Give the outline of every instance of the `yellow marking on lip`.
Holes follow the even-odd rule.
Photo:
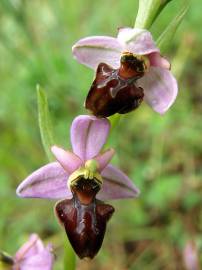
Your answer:
[[[103,182],[102,177],[98,171],[97,170],[92,170],[90,169],[95,169],[95,167],[92,168],[88,166],[89,165],[87,162],[87,168],[85,167],[82,167],[75,171],[69,176],[68,181],[67,183],[69,188],[71,189],[71,187],[75,186],[78,181],[82,178],[87,179],[85,180],[90,180],[94,181],[100,186],[101,186]],[[84,165],[86,166],[86,164]],[[92,166],[92,163],[91,164]]]

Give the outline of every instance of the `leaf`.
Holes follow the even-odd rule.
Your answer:
[[[41,137],[42,143],[45,151],[49,160],[52,161],[53,159],[53,157],[50,149],[52,145],[54,145],[53,135],[52,131],[52,127],[51,123],[49,110],[47,97],[44,90],[40,87],[42,86],[37,85],[37,91],[38,111],[38,119]]]
[[[161,12],[164,8],[171,0],[139,0],[139,4],[138,13],[136,18],[135,27],[138,28],[142,28],[149,29],[156,19]]]
[[[173,19],[164,31],[157,40],[157,45],[160,49],[163,54],[166,51],[170,44],[174,36],[177,29],[181,23],[185,16],[189,8],[189,5],[187,1],[184,6],[183,6],[179,12],[176,17],[173,18]]]

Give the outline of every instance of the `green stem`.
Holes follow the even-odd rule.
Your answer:
[[[163,9],[171,0],[139,0],[139,5],[138,12],[135,23],[134,27],[137,28],[149,29],[152,25],[160,13]]]

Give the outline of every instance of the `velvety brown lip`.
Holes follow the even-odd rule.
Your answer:
[[[96,255],[100,248],[102,244],[104,237],[106,229],[106,225],[113,213],[114,209],[111,205],[105,204],[95,199],[90,203],[85,205],[80,202],[76,195],[72,200],[63,200],[57,203],[55,210],[60,223],[64,226],[66,233],[73,248],[76,253],[81,259],[86,258],[92,259]]]
[[[139,73],[131,69],[131,65],[126,62],[125,64],[121,63],[121,68],[116,70],[104,63],[100,63],[97,69],[95,80],[94,80],[86,99],[85,105],[86,109],[90,110],[92,114],[98,117],[107,117],[112,115],[116,113],[124,114],[129,112],[135,109],[139,106],[143,99],[144,95],[143,89],[136,85],[136,81],[141,77],[143,73]]]
[[[95,179],[85,179],[84,177],[80,176],[71,187],[73,198],[70,200],[66,199],[61,201],[56,204],[55,211],[60,223],[64,226],[66,233],[71,244],[74,250],[78,256],[82,259],[87,258],[92,259],[97,253],[101,247],[104,237],[107,223],[114,211],[114,209],[111,205],[105,204],[95,198],[97,193],[100,189],[100,186]]]

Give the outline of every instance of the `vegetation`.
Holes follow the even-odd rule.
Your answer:
[[[54,202],[34,199],[25,200],[18,198],[15,194],[16,187],[29,173],[47,162],[46,156],[42,146],[37,117],[37,102],[36,85],[40,84],[47,92],[55,140],[58,144],[69,148],[69,128],[74,116],[87,113],[81,105],[85,98],[93,79],[93,71],[77,63],[72,57],[71,47],[79,38],[91,35],[116,35],[116,28],[122,26],[133,26],[138,1],[130,0],[106,1],[58,0],[29,1],[23,0],[2,0],[0,4],[0,79],[1,83],[0,98],[0,133],[1,139],[0,160],[0,248],[13,255],[30,233],[35,232],[47,242],[53,242],[57,259],[55,269],[62,269],[65,233],[61,229],[54,216],[53,211]],[[202,123],[201,118],[202,84],[200,71],[202,64],[201,55],[202,37],[200,0],[191,1],[190,8],[174,39],[165,50],[165,54],[172,61],[172,69],[179,81],[179,94],[176,102],[164,116],[160,116],[144,103],[139,109],[123,117],[111,134],[109,144],[118,151],[113,162],[129,174],[141,191],[139,199],[111,202],[117,209],[109,225],[102,249],[92,263],[78,261],[78,269],[100,269],[161,270],[183,269],[182,253],[187,242],[191,239],[195,241],[199,250],[202,250],[202,145],[201,141]],[[168,4],[150,30],[157,39],[181,7],[182,1],[176,0]]]

